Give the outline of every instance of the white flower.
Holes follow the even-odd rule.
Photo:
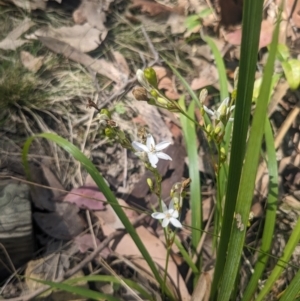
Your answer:
[[[229,97],[225,98],[216,111],[208,108],[204,105],[203,106],[205,112],[211,116],[212,116],[212,119],[220,120],[223,116],[226,116],[230,114],[230,113],[235,107],[234,105],[229,107],[228,106],[230,100]],[[230,121],[234,120],[232,119],[234,118],[229,118]]]
[[[151,214],[152,217],[156,219],[163,219],[162,223],[162,227],[167,227],[170,222],[173,226],[178,228],[182,228],[182,225],[178,219],[179,215],[179,212],[175,209],[174,208],[174,202],[172,199],[169,205],[169,210],[163,201],[162,202],[162,211],[164,212],[155,212]]]
[[[151,89],[151,88],[144,74],[144,70],[143,72],[141,69],[138,69],[136,73],[136,76],[139,83],[147,90]]]
[[[160,159],[168,160],[172,160],[172,158],[168,155],[160,151],[168,147],[171,143],[166,141],[164,141],[156,145],[153,136],[150,134],[147,135],[146,145],[136,141],[133,141],[132,144],[133,148],[137,151],[135,155],[141,155],[141,153],[145,153],[148,155],[149,163],[150,161],[152,167],[156,169],[156,165]]]

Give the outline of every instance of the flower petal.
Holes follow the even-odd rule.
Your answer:
[[[168,210],[168,209],[165,203],[164,202],[163,200],[161,204],[162,206],[162,210],[165,214]]]
[[[148,152],[148,156],[149,162],[150,162],[152,167],[155,168],[156,168],[156,164],[157,164],[159,160],[157,155],[152,153]]]
[[[155,151],[159,151],[164,149],[168,147],[171,143],[172,142],[164,141],[156,145],[155,149],[157,150]]]
[[[159,212],[155,212],[151,214],[152,218],[157,219],[162,219],[166,218],[166,217],[165,213]]]
[[[150,134],[147,135],[146,145],[149,151],[151,151],[154,147],[155,149],[155,142],[153,136]]]
[[[175,227],[180,228],[182,228],[182,225],[178,219],[171,217],[170,220],[171,224]]]
[[[174,201],[172,198],[169,204],[169,210],[174,210]]]
[[[166,160],[171,160],[172,162],[172,158],[168,155],[162,152],[157,152],[156,155],[158,158]]]
[[[139,142],[135,141],[133,141],[132,144],[133,148],[138,151],[149,152],[149,150],[146,145],[143,144]]]
[[[167,225],[168,227],[168,225],[170,221],[170,219],[168,218],[164,218],[162,223],[162,227],[165,228]]]
[[[203,109],[204,109],[206,113],[212,116],[214,116],[214,111],[213,111],[205,106],[206,105],[203,105]]]
[[[169,214],[174,218],[178,218],[179,217],[179,213],[176,209],[170,210],[169,208]]]

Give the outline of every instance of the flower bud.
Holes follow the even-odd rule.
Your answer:
[[[142,87],[135,87],[132,91],[132,93],[136,100],[141,101],[148,101],[149,97],[148,99],[148,94],[146,89]]]
[[[115,137],[115,131],[111,128],[105,128],[105,136],[111,139]]]
[[[155,98],[159,97],[158,96],[158,94],[157,90],[153,89],[150,91],[150,94]]]
[[[111,114],[108,109],[101,109],[99,115],[102,116],[100,115],[105,115],[109,118],[107,119],[111,119]]]
[[[221,132],[222,128],[219,126],[217,126],[214,130],[214,134],[217,135]]]
[[[205,100],[207,97],[208,93],[207,89],[202,89],[199,96],[200,103],[203,104]]]
[[[144,70],[144,75],[146,79],[147,79],[149,84],[153,86],[155,88],[157,88],[157,78],[156,73],[154,69],[150,67],[149,67]]]
[[[147,179],[147,183],[151,191],[153,190],[153,183],[152,179],[148,178]]]
[[[157,97],[157,101],[159,104],[164,106],[168,105],[168,103],[167,99],[161,97]]]
[[[149,85],[145,77],[144,72],[140,69],[138,69],[136,73],[136,76],[139,83],[144,87],[148,87]]]

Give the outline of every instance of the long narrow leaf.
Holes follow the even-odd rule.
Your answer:
[[[262,301],[270,291],[274,285],[274,284],[279,277],[283,270],[287,265],[287,262],[289,262],[291,256],[300,239],[300,218],[299,218],[295,226],[287,244],[284,249],[283,254],[279,260],[275,268],[273,269],[271,274],[265,284],[262,290],[256,298],[255,300],[258,301]],[[291,287],[290,289],[290,293],[298,288],[298,292],[299,290],[299,286],[295,288]],[[296,279],[295,282],[296,282],[300,281]],[[292,299],[285,299],[288,300],[294,300]]]
[[[189,163],[189,175],[192,180],[190,187],[190,198],[192,218],[192,244],[193,250],[197,250],[196,249],[201,237],[201,231],[198,230],[202,228],[202,213],[201,192],[199,171],[198,164],[197,138],[195,124],[181,114],[180,118],[183,130],[184,137],[186,145]],[[187,111],[186,111],[183,97],[181,98],[179,104],[187,113],[191,118],[194,118],[194,114],[195,102],[193,101],[191,102]]]
[[[257,57],[258,46],[261,22],[262,16],[263,0],[254,1],[250,0],[245,0],[243,4],[243,18],[242,33],[241,56],[239,72],[236,103],[230,160],[229,172],[225,203],[223,220],[215,270],[211,293],[212,299],[216,296],[220,280],[222,276],[227,254],[227,250],[229,239],[227,232],[231,228],[238,190],[240,181],[240,177],[244,158],[248,128],[250,116],[252,97],[254,82]]]
[[[276,217],[276,211],[278,199],[278,172],[275,147],[273,133],[271,127],[270,121],[267,119],[265,122],[265,138],[267,153],[268,162],[267,163],[268,167],[269,179],[269,191],[267,201],[267,209],[262,240],[262,244],[260,249],[261,253],[254,268],[254,272],[243,296],[243,301],[247,301],[251,300],[252,296],[256,291],[258,282],[267,264],[269,256],[267,255],[271,248],[272,240],[275,227]]]
[[[247,150],[245,157],[245,161],[241,177],[236,206],[235,214],[241,218],[233,223],[231,233],[228,249],[228,256],[225,264],[224,273],[222,281],[218,300],[223,301],[229,301],[232,290],[233,290],[243,248],[247,224],[254,191],[256,175],[258,165],[266,115],[267,114],[268,98],[270,94],[274,64],[276,56],[277,44],[279,32],[279,26],[280,22],[278,19],[274,32],[267,63],[265,67],[262,86],[253,119]]]

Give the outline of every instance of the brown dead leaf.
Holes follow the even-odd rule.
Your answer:
[[[90,68],[94,71],[100,74],[109,78],[117,83],[122,83],[127,80],[127,76],[121,72],[121,71],[114,67],[112,63],[107,61],[103,59],[94,59],[91,57],[63,42],[53,38],[47,37],[42,37],[42,36],[37,38],[48,48],[56,53],[59,53],[70,59],[83,65],[86,67]]]
[[[104,235],[107,236],[111,234],[113,232],[118,229],[124,229],[124,226],[110,204],[105,207],[105,210],[101,211],[94,212],[94,214],[99,220],[100,224],[101,224]],[[121,199],[117,199],[121,207],[122,205],[125,212],[130,221],[134,221],[137,217],[137,213],[133,210],[127,209],[128,205],[125,201]]]
[[[75,205],[71,204],[64,202],[66,203],[56,203],[56,212],[47,213],[35,212],[33,215],[35,221],[42,230],[50,236],[58,239],[65,240],[69,240],[80,234],[84,229],[86,225],[84,221],[78,213],[79,209]]]
[[[130,70],[128,65],[127,62],[124,57],[121,53],[117,51],[113,51],[113,55],[115,60],[114,65],[124,74],[125,74],[128,78],[130,74]]]
[[[270,44],[272,38],[272,34],[274,29],[274,24],[272,23],[268,20],[263,20],[261,25],[261,29],[259,45],[259,49],[265,47]],[[242,33],[241,28],[239,28],[231,32],[225,34],[225,40],[229,43],[233,45],[240,45],[241,43]]]
[[[26,51],[21,51],[20,56],[22,64],[30,71],[34,72],[34,73],[38,71],[41,67],[42,66],[44,57],[43,56],[35,57],[28,52]]]
[[[107,30],[104,24],[106,21],[106,15],[105,11],[107,11],[112,0],[104,1],[93,1],[83,0],[78,8],[74,11],[73,16],[74,22],[77,24],[83,24],[87,21],[89,23],[91,27],[94,27],[98,29],[102,32],[106,32],[107,34]]]
[[[102,201],[106,201],[106,200],[105,196],[101,193],[97,187],[85,186],[81,187],[72,189],[65,197],[63,201],[68,202],[74,204],[80,208],[82,209],[97,210],[103,210],[105,209],[104,205]]]
[[[168,14],[173,11],[174,11],[173,8],[160,4],[154,1],[140,0],[132,0],[132,5],[130,5],[129,9],[131,10],[136,9],[140,9],[141,13],[147,14],[152,17],[157,16]]]
[[[138,235],[141,239],[144,245],[151,256],[153,260],[160,268],[165,269],[166,253],[167,255],[166,249],[164,245],[159,238],[149,233],[149,231],[145,227],[141,226],[136,229]],[[115,251],[120,254],[132,258],[130,260],[150,273],[150,269],[147,263],[142,257],[137,247],[130,236],[126,233],[118,244]],[[190,295],[187,290],[186,286],[180,274],[176,265],[170,256],[168,267],[168,275],[171,279],[174,284],[174,289],[178,290],[175,293],[177,296],[176,300],[183,300],[187,301],[190,300]],[[180,294],[180,297],[177,295]]]
[[[7,35],[5,39],[3,39],[0,43],[0,49],[7,50],[14,50],[26,43],[28,42],[28,41],[21,39],[18,38],[35,24],[35,23],[30,20],[29,18],[25,18],[18,26]]]
[[[174,84],[171,79],[172,78],[168,77],[168,73],[166,68],[158,66],[154,66],[153,68],[155,71],[157,76],[158,84],[158,88],[161,89],[165,90],[165,95],[169,98],[173,100],[179,99],[180,96],[175,89]]]
[[[94,250],[96,246],[95,246],[94,242],[95,240],[97,247],[100,243],[100,242],[98,238],[94,237],[90,234],[85,234],[75,238],[75,243],[81,253],[85,253],[90,249]]]
[[[54,38],[58,40],[66,43],[80,51],[84,52],[88,52],[93,50],[97,48],[105,38],[107,34],[107,31],[101,31],[98,29],[93,27],[87,23],[83,25],[75,25],[71,27],[66,27],[66,26],[58,28],[54,28],[50,27],[39,29],[30,37],[34,38],[38,37],[43,37]]]

